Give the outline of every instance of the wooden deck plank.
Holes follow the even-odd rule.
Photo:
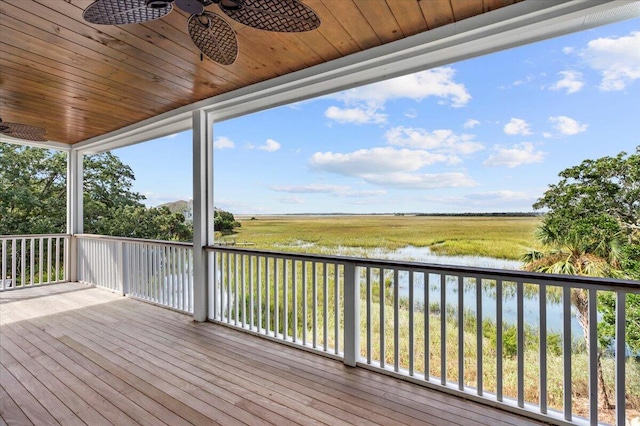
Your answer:
[[[433,410],[439,410],[434,419],[432,416],[429,421],[436,421],[438,415],[444,416],[445,424],[451,424],[455,419],[471,421],[481,424],[503,425],[514,424],[503,420],[506,416],[503,412],[495,409],[495,416],[491,417],[485,416],[472,412],[466,412],[469,402],[460,400],[460,413],[455,412],[458,407],[454,404],[448,406],[447,411],[442,411],[442,403],[430,401],[429,397],[423,398],[422,404],[417,404],[409,398],[405,402],[398,398],[398,402],[418,411],[402,410],[403,414],[410,413],[422,421],[425,415],[434,416]],[[331,374],[349,374],[353,371],[360,371],[345,367],[341,364],[329,359],[319,358],[309,354],[305,357],[297,356],[288,359],[292,364],[298,366],[309,374],[318,376],[315,383],[321,383],[336,391],[342,391],[332,378]],[[346,386],[343,390],[348,395],[363,397],[366,393],[373,394],[372,400],[374,408],[380,404],[388,404],[383,400],[392,394],[396,399],[394,384],[390,389],[387,377],[379,376],[384,382],[379,382],[370,380],[371,373],[362,371],[367,374],[365,378],[361,380],[360,376],[337,380]],[[255,362],[266,364],[263,368],[280,368],[288,363],[283,363],[282,357],[287,357],[289,353],[285,354],[281,352],[280,345],[260,339],[252,342],[253,350],[243,352]],[[243,346],[243,336],[225,326],[211,335],[201,334],[195,337],[196,341],[204,338],[219,339],[227,347],[231,347],[238,338]],[[155,316],[155,313],[144,313],[154,315],[154,321],[149,322],[150,327],[157,326],[159,331],[167,335],[172,334],[176,336],[182,334],[184,330],[176,331],[172,322],[164,322],[163,318]],[[307,368],[301,366],[308,358],[312,358],[314,362],[323,363],[323,368],[319,369],[317,365],[309,364]],[[413,385],[398,381],[398,383],[411,387],[414,394],[418,390],[424,390]],[[228,352],[225,357],[235,356],[233,352]],[[141,314],[130,311],[130,315],[134,316]],[[482,411],[485,407],[475,404]],[[259,357],[254,357],[253,353],[260,353]],[[335,369],[335,373],[327,373],[331,369]],[[223,337],[215,335],[229,333]],[[235,353],[240,353],[241,345]],[[411,421],[405,418],[405,422]],[[126,311],[121,314],[127,315]]]
[[[45,348],[51,348],[49,353],[59,362],[63,363],[66,368],[101,395],[114,406],[113,412],[123,414],[126,418],[115,424],[142,424],[151,426],[159,424],[169,424],[159,419],[170,419],[174,417],[178,422],[181,418],[137,390],[129,387],[119,379],[70,349],[62,343],[49,335],[37,326],[28,322],[15,325],[11,327],[24,326],[25,331],[42,339],[40,343]],[[150,413],[159,413],[159,418]]]
[[[28,332],[18,334],[8,326],[3,327],[3,335],[17,343],[24,350],[70,389],[74,391],[79,398],[83,400],[98,412],[112,424],[130,424],[134,421],[121,411],[99,393],[65,368],[63,364],[56,362],[56,360],[50,356],[51,352],[46,347],[34,345],[23,336],[30,336]],[[46,349],[48,353],[43,352],[42,349]]]
[[[13,424],[28,425],[33,423],[29,419],[0,383],[0,418],[2,418],[3,424]]]
[[[171,345],[150,345],[145,338],[147,333],[130,335],[127,329],[123,331],[127,334],[119,333],[108,334],[113,330],[94,321],[81,312],[72,315],[82,316],[76,326],[84,328],[88,338],[98,343],[110,342],[105,348],[129,360],[144,364],[147,371],[155,371],[160,374],[170,372],[191,384],[214,394],[222,387],[241,398],[235,404],[249,409],[254,406],[259,410],[259,416],[271,422],[283,423],[283,417],[267,413],[263,409],[281,411],[281,414],[294,421],[302,414],[320,422],[334,425],[349,424],[334,417],[325,415],[307,406],[312,402],[311,398],[307,398],[285,386],[279,388],[260,381],[244,380],[225,371],[220,364],[216,366],[217,375],[208,372],[202,368],[199,362],[188,362],[182,358],[191,359],[183,354],[173,349]],[[251,401],[244,399],[248,391],[252,394]],[[256,425],[256,419],[242,419]],[[279,405],[274,406],[273,401]],[[178,345],[182,342],[174,342]]]
[[[314,402],[313,398],[307,396],[289,383],[276,384],[270,380],[263,380],[252,374],[246,373],[242,374],[243,370],[229,365],[225,365],[224,361],[230,358],[218,359],[215,368],[207,368],[207,360],[211,361],[213,357],[193,356],[193,352],[186,354],[173,348],[182,345],[181,341],[157,342],[148,338],[149,334],[148,329],[141,333],[137,333],[125,330],[117,336],[107,335],[111,330],[98,324],[91,324],[101,331],[94,331],[94,335],[128,349],[134,354],[154,354],[153,358],[146,356],[150,363],[161,369],[169,369],[182,376],[188,374],[184,378],[192,381],[199,386],[204,387],[220,384],[240,396],[248,390],[254,395],[252,399],[258,404],[268,409],[279,411],[284,410],[292,420],[309,422],[306,417],[334,425],[344,424],[363,423],[359,418],[346,414],[341,417],[346,417],[344,423],[337,417],[330,415],[316,408],[307,406]],[[86,329],[91,318],[86,317],[78,324]],[[272,401],[279,405],[272,407]],[[299,414],[303,414],[305,418],[299,418]],[[209,354],[215,356],[215,351]],[[138,330],[137,326],[131,330]]]
[[[225,349],[232,342],[199,333],[188,340],[189,332],[178,331],[173,337],[182,339],[179,344],[169,337],[172,333],[168,330],[164,338],[170,340],[163,344],[178,348],[183,357],[204,358],[217,356],[205,347],[198,344],[204,338],[214,342],[215,352],[220,354],[219,362],[226,362],[237,358],[241,364],[252,365],[264,372],[270,372],[275,376],[286,376],[286,380],[290,382],[289,386],[304,384],[310,387],[316,387],[330,382],[326,375],[322,369],[312,365],[300,375],[296,370],[296,359],[289,363],[272,362],[262,359],[261,355],[267,346],[282,346],[272,342],[267,342],[261,339],[256,339],[257,346],[248,350],[240,345],[230,350]],[[359,406],[372,412],[377,423],[386,423],[390,424],[395,420],[402,424],[408,424],[415,423],[417,419],[424,424],[452,424],[451,421],[438,421],[437,416],[426,421],[424,415],[433,413],[412,412],[413,416],[407,415],[404,409],[398,410],[380,409],[379,404],[385,402],[378,399],[371,401],[367,394],[377,390],[365,388],[359,389],[351,389],[348,384],[342,385],[331,382],[330,386],[320,388],[332,395],[339,394],[340,399],[348,402],[350,406]],[[307,358],[315,359],[320,357],[306,353],[298,354],[298,361]],[[348,369],[338,362],[322,358],[322,361],[327,361],[342,368]],[[159,329],[146,328],[146,333],[160,333]],[[122,311],[121,314],[133,319],[134,313]],[[162,328],[167,330],[171,329],[171,324],[162,323]],[[378,389],[378,396],[382,397],[384,391]],[[144,326],[140,322],[137,326]],[[328,372],[328,377],[333,377]],[[153,344],[147,340],[147,344]]]
[[[81,422],[76,422],[72,420],[66,420],[71,424],[75,423],[80,424],[85,423],[98,426],[111,424],[90,405],[86,402],[59,380],[47,369],[42,366],[32,355],[24,351],[12,340],[17,338],[5,334],[0,344],[7,353],[16,360],[27,370],[32,374],[54,395],[55,395],[67,404],[68,408],[78,417]]]
[[[2,421],[7,424],[70,424],[69,419],[88,424],[306,424],[357,425],[380,424],[442,425],[469,424],[500,426],[541,424],[525,418],[363,369],[346,367],[340,362],[273,342],[226,327],[209,323],[196,323],[188,316],[105,291],[76,284],[59,285],[0,293],[0,322],[3,386],[0,390],[2,402]]]

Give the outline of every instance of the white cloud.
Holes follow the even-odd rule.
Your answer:
[[[379,113],[373,108],[366,109],[360,108],[340,108],[336,106],[330,106],[325,112],[325,116],[342,124],[349,123],[357,124],[378,123],[386,123],[387,115]]]
[[[558,91],[561,90],[566,90],[566,93],[569,94],[575,93],[580,91],[584,85],[582,73],[575,71],[561,71],[559,74],[563,77],[549,88],[552,90]]]
[[[505,134],[510,135],[530,135],[531,133],[529,125],[526,121],[521,119],[515,118],[511,118],[510,122],[505,125],[503,129]]]
[[[528,142],[524,142],[519,144],[514,145],[510,148],[508,148],[498,145],[494,147],[495,153],[491,155],[488,159],[483,162],[483,166],[495,167],[504,166],[511,168],[527,164],[542,162],[546,153],[536,150],[533,144]]]
[[[466,120],[463,126],[463,127],[467,129],[471,129],[481,124],[480,121],[479,121],[475,119],[470,119]]]
[[[549,118],[549,121],[554,124],[554,128],[562,134],[565,135],[574,135],[583,132],[587,130],[588,126],[587,124],[582,124],[575,120],[569,117],[565,116],[555,116]]]
[[[388,80],[381,82],[344,91],[330,97],[349,103],[362,103],[380,108],[389,100],[401,98],[406,98],[419,101],[428,97],[438,97],[449,101],[453,107],[461,107],[465,105],[471,100],[471,96],[468,92],[464,84],[456,82],[454,78],[456,70],[450,67],[441,67]]]
[[[258,150],[261,150],[269,152],[273,152],[277,151],[281,148],[281,144],[276,141],[272,139],[267,139],[267,141],[262,145],[257,147]]]
[[[464,106],[471,100],[471,96],[468,92],[464,84],[455,81],[456,70],[450,67],[441,67],[396,78],[344,91],[325,97],[343,102],[345,107],[331,106],[325,112],[325,116],[340,123],[365,124],[372,123],[376,124],[385,123],[388,115],[381,113],[388,101],[396,99],[410,99],[418,102],[429,97],[441,98],[439,103],[447,103],[456,108]],[[416,116],[415,111],[408,111],[407,116],[411,118]]]
[[[480,143],[473,141],[475,135],[465,134],[457,134],[451,130],[445,129],[441,129],[430,132],[424,129],[418,128],[408,128],[400,126],[391,129],[386,132],[385,136],[389,144],[402,147],[425,150],[429,149],[437,153],[452,155],[457,154],[469,154],[484,149],[484,146]],[[458,158],[450,157],[449,161],[453,160],[457,163]]]
[[[215,138],[213,145],[214,149],[230,149],[235,147],[235,144],[228,138],[224,136],[223,136]]]
[[[315,152],[310,159],[311,169],[351,176],[360,176],[366,174],[405,172],[415,171],[425,166],[440,162],[446,162],[449,158],[442,154],[436,154],[421,150],[396,149],[391,147],[377,147],[379,148],[363,149],[349,153]]]
[[[287,204],[303,204],[304,200],[299,197],[295,196],[291,196],[289,197],[282,197],[277,199],[280,203]]]
[[[466,194],[464,198],[468,200],[479,201],[532,201],[536,198],[522,191],[500,190],[492,191],[474,193]]]
[[[409,118],[415,118],[418,116],[418,112],[414,109],[409,109],[411,110],[406,111],[404,115]]]
[[[304,193],[308,194],[319,193],[333,194],[339,196],[356,198],[378,196],[386,194],[386,190],[355,190],[348,186],[324,184],[309,184],[305,185],[275,185],[270,187],[270,189],[277,192],[296,193]]]
[[[363,149],[349,153],[316,152],[311,158],[309,164],[313,170],[360,178],[371,184],[406,189],[427,189],[448,187],[471,186],[476,184],[472,179],[462,173],[452,173],[430,174],[414,173],[426,166],[439,162],[445,162],[449,160],[448,156],[420,150],[397,149],[390,147]]]
[[[476,186],[477,184],[472,178],[462,173],[418,174],[399,172],[385,174],[369,174],[360,176],[369,183],[401,189],[428,189],[447,188]]]
[[[602,78],[599,88],[603,91],[614,91],[623,90],[635,80],[640,79],[640,31],[633,31],[628,36],[600,38],[590,41],[587,46],[581,53],[584,60],[594,69],[601,73]]]
[[[439,202],[452,205],[464,206],[467,209],[474,207],[490,208],[496,211],[518,211],[531,210],[531,206],[539,196],[534,194],[521,191],[503,190],[494,190],[496,191],[478,192],[465,194],[461,196],[449,196],[438,198],[430,198],[429,200],[433,202]]]
[[[543,132],[542,134],[544,138],[551,138],[553,136],[552,133],[548,132]]]
[[[574,52],[575,48],[573,47],[567,46],[562,48],[562,52],[565,54],[570,54]]]

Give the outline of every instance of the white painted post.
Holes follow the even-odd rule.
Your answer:
[[[129,243],[122,241],[118,244],[120,245],[119,255],[120,253],[121,268],[120,275],[121,285],[120,287],[122,296],[126,296],[129,292]]]
[[[213,240],[213,162],[212,151],[213,147],[212,132],[212,120],[204,110],[193,111],[193,224],[194,228],[193,245],[193,274],[194,320],[201,322],[207,320],[208,312],[208,291],[209,275],[208,254],[205,249]]]
[[[78,267],[79,263],[78,259],[77,240],[75,235],[83,233],[83,155],[75,149],[71,149],[68,153],[67,170],[67,217],[66,232],[71,235],[65,249],[65,274],[68,281],[75,282],[78,280]]]
[[[355,367],[360,357],[360,288],[359,271],[354,263],[348,262],[344,266],[344,364]]]

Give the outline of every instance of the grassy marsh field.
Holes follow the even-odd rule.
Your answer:
[[[279,216],[239,216],[235,218],[243,225],[233,234],[221,237],[221,241],[251,242],[256,248],[292,251],[319,252],[323,248],[349,247],[395,249],[408,246],[427,247],[434,253],[451,256],[468,255],[518,260],[528,248],[540,248],[534,236],[534,231],[541,219],[537,217],[433,216],[353,215],[283,215]]]

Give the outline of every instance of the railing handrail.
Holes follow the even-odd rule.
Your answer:
[[[504,281],[521,281],[525,283],[531,282],[550,285],[570,284],[574,287],[605,289],[629,289],[640,292],[640,281],[610,278],[591,277],[574,275],[563,275],[524,271],[458,266],[395,260],[362,258],[358,257],[275,251],[232,247],[219,245],[205,246],[206,251],[222,251],[241,254],[255,253],[261,255],[277,257],[284,257],[298,260],[321,261],[328,261],[332,263],[350,263],[356,266],[372,266],[393,269],[400,269],[408,271],[460,274],[475,276],[487,279],[498,278]]]
[[[118,242],[127,242],[145,244],[156,244],[168,246],[187,247],[192,248],[194,244],[190,243],[173,241],[158,240],[137,238],[125,237],[119,237],[103,235],[93,234],[75,234],[74,236],[78,238],[96,239],[103,240]]]
[[[35,238],[40,238],[63,237],[70,237],[71,235],[72,234],[60,233],[53,233],[49,234],[31,234],[9,235],[0,235],[0,240],[9,239],[14,239]]]

